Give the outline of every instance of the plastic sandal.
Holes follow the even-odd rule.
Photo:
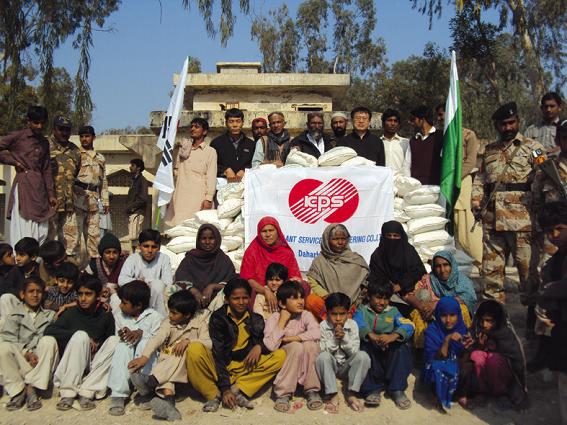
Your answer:
[[[25,391],[22,391],[22,392],[15,396],[10,399],[10,400],[6,405],[6,410],[11,411],[15,411],[21,409],[24,405],[26,401],[26,396]]]
[[[321,397],[317,391],[310,391],[305,394],[305,395],[307,402],[307,406],[309,410],[318,410],[322,408],[324,404]]]
[[[56,406],[56,409],[62,411],[66,411],[71,410],[74,402],[74,398],[66,397],[62,397],[59,401]]]
[[[378,407],[381,403],[381,394],[378,392],[374,392],[372,393],[371,393],[367,396],[366,397],[364,401],[366,405],[371,406]]]
[[[283,413],[287,413],[290,409],[291,407],[290,402],[291,398],[289,395],[285,395],[277,398],[274,405],[274,409],[279,412]]]
[[[239,393],[236,397],[236,402],[237,406],[246,408],[246,409],[250,410],[254,409],[254,404],[249,400],[241,393]]]
[[[411,402],[403,391],[393,391],[393,392],[389,394],[392,399],[400,410],[406,410],[411,406]]]
[[[34,411],[39,409],[43,406],[41,401],[35,392],[32,393],[28,394],[26,402],[26,407],[27,411]]]
[[[221,404],[221,400],[219,398],[215,398],[211,400],[209,400],[203,405],[203,409],[201,409],[205,412],[215,412],[219,410]]]

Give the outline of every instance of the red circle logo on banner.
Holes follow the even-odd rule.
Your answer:
[[[295,184],[290,192],[288,200],[290,210],[295,217],[300,221],[307,224],[314,224],[322,220],[328,223],[341,223],[349,219],[355,212],[358,206],[359,200],[359,195],[355,186],[348,180],[341,178],[334,178],[325,183],[314,179],[304,179]]]

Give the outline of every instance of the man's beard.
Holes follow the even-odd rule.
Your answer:
[[[317,141],[320,140],[323,134],[324,133],[320,130],[316,129],[314,130],[309,130],[309,134],[313,139]]]
[[[501,137],[503,141],[510,141],[514,139],[518,132],[514,130],[509,130],[511,131],[506,131],[502,132]]]
[[[336,137],[341,137],[345,136],[346,132],[346,128],[338,127],[340,128],[337,128],[333,129],[333,132]]]

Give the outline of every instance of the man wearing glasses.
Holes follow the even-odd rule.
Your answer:
[[[351,112],[351,117],[353,124],[353,132],[347,135],[338,141],[338,145],[349,147],[355,150],[358,155],[375,162],[379,166],[385,166],[385,154],[383,142],[369,131],[372,113],[367,107],[360,106],[354,108]]]

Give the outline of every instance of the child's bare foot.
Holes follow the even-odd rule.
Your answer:
[[[457,403],[464,409],[471,410],[472,408],[472,402],[465,396],[458,398]]]
[[[337,414],[339,409],[339,401],[338,396],[336,393],[334,396],[327,400],[326,399],[325,406],[325,411],[326,411],[331,414]]]
[[[364,409],[364,405],[363,401],[359,400],[356,396],[352,395],[348,395],[346,401],[348,405],[353,411],[361,413]]]

